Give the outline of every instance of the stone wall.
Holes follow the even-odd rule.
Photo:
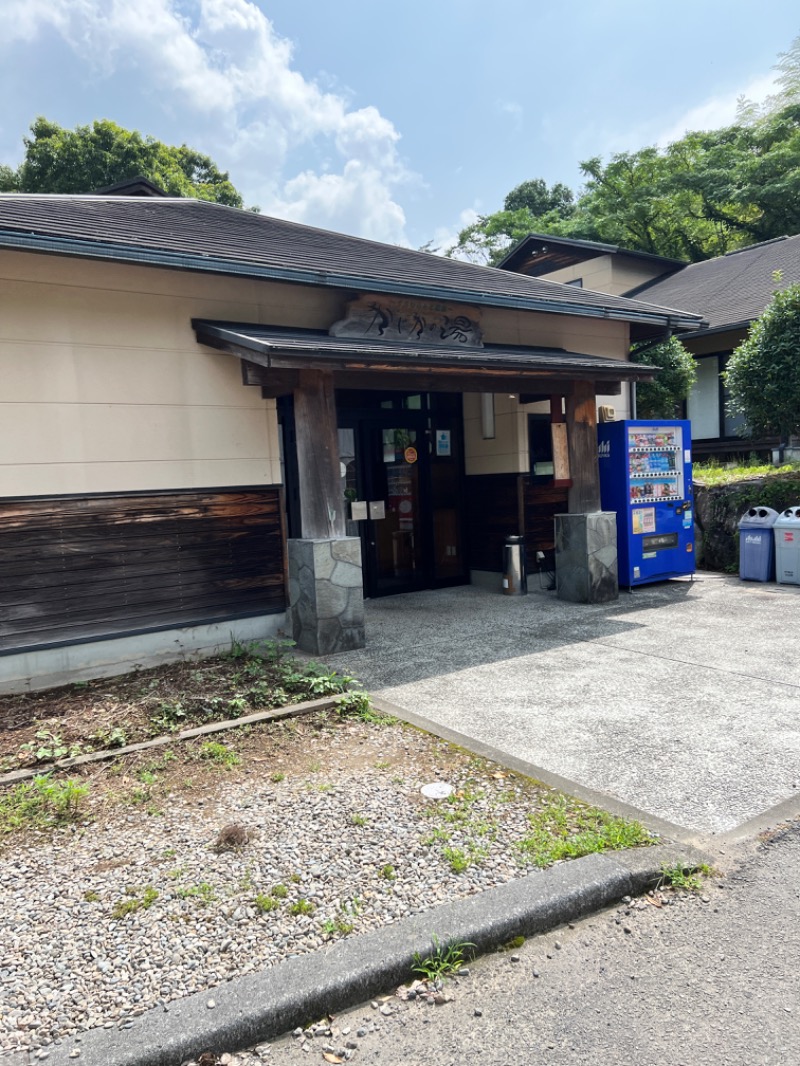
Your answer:
[[[695,482],[694,487],[698,565],[706,569],[734,572],[738,569],[739,552],[738,523],[743,514],[752,506],[768,506],[780,512],[790,506],[800,505],[800,472],[792,471],[787,473],[748,479],[722,486],[707,487]]]

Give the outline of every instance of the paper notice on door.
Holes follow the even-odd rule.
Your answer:
[[[646,534],[655,532],[655,508],[634,508],[632,512],[633,534]]]

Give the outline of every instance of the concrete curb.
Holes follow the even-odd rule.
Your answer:
[[[49,1049],[47,1061],[55,1066],[175,1066],[210,1049],[218,1054],[234,1051],[274,1038],[290,1030],[359,1003],[410,978],[414,954],[429,955],[434,935],[442,942],[451,939],[474,944],[478,953],[486,952],[519,935],[529,936],[545,932],[617,901],[624,895],[637,895],[657,883],[663,867],[680,862],[689,868],[708,861],[708,856],[685,844],[667,844],[648,848],[587,856],[462,900],[443,905],[322,950],[289,959],[256,974],[248,975],[145,1013],[128,1029],[96,1029]],[[79,1057],[69,1057],[79,1047]]]

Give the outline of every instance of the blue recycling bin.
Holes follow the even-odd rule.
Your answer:
[[[739,522],[739,579],[765,582],[775,579],[775,545],[773,533],[773,527],[778,517],[778,512],[768,507],[752,507],[742,517]]]
[[[776,577],[778,583],[800,585],[800,506],[793,506],[783,511],[777,518],[773,528],[775,545]]]

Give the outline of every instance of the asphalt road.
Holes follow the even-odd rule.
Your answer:
[[[445,1065],[479,1061],[484,1066],[517,1066],[521,1064],[635,1066],[716,1066],[783,1066],[800,1062],[800,823],[750,851],[728,876],[708,880],[701,896],[674,894],[674,901],[659,908],[643,900],[594,915],[570,927],[529,941],[515,952],[498,953],[473,962],[469,975],[447,984],[455,1000],[439,1007],[388,999],[391,1015],[368,1003],[336,1018],[335,1025],[350,1032],[329,1041],[335,1048],[354,1038],[353,1064],[383,1062],[398,1066]],[[313,1050],[302,1052],[299,1040],[287,1036],[273,1044],[267,1060],[274,1064],[323,1062],[323,1037],[313,1039]],[[358,1029],[380,1027],[358,1038]]]

